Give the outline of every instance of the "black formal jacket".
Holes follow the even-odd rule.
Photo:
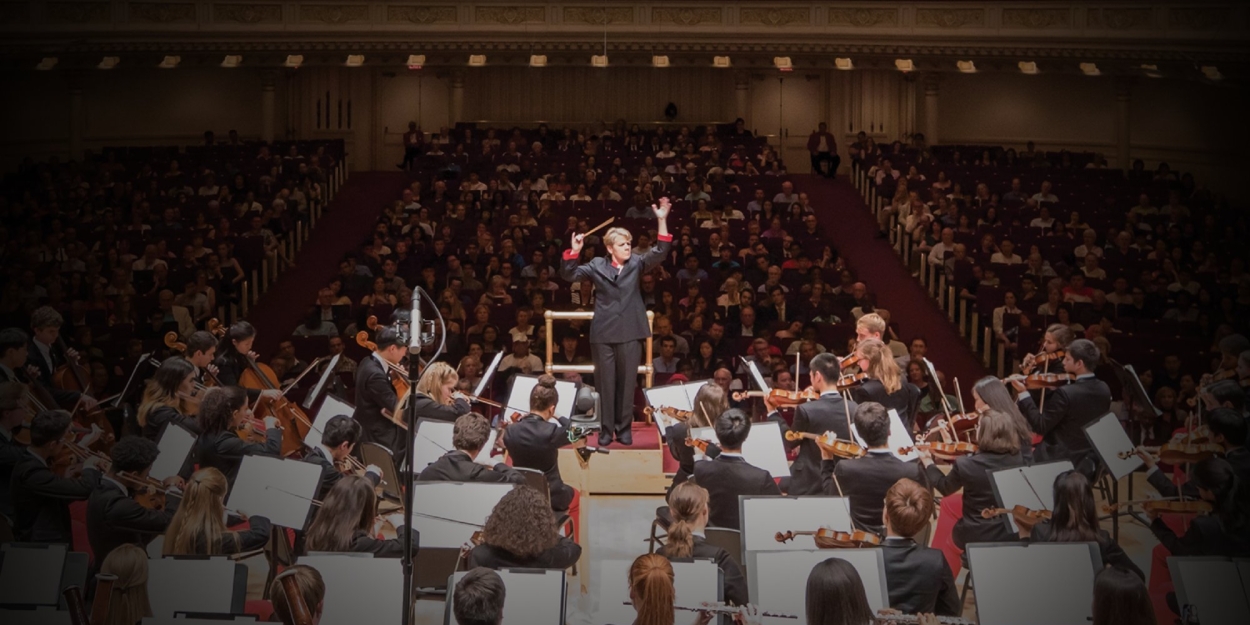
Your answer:
[[[1097,539],[1103,566],[1109,565],[1135,574],[1144,581],[1145,577],[1140,568],[1133,562],[1119,545],[1111,537],[1107,531],[1099,529]],[[1054,531],[1050,520],[1043,520],[1033,527],[1030,533],[1029,543],[1055,542]],[[1197,554],[1179,554],[1174,551],[1172,555],[1199,555]],[[1249,539],[1242,544],[1250,545]],[[1235,557],[1232,553],[1222,554]],[[1161,542],[1167,543],[1160,538]],[[1243,552],[1244,555],[1250,552]]]
[[[781,424],[783,436],[788,429],[820,435],[829,431],[834,432],[840,440],[852,440],[847,413],[853,419],[858,406],[854,400],[845,399],[839,395],[831,393],[822,395],[819,399],[799,404],[795,409],[792,428],[787,427],[778,413],[771,413],[768,418]],[[799,447],[798,456],[792,464],[788,495],[816,495],[822,493],[822,458],[820,450],[815,441],[807,439],[787,444],[789,448]]]
[[[724,528],[741,530],[739,495],[781,495],[780,490],[773,477],[768,471],[750,464],[742,456],[722,453],[716,459],[695,463],[694,477],[695,483],[709,491],[709,525]]]
[[[193,434],[197,435],[203,432],[196,417],[183,415],[174,408],[167,406],[159,406],[152,409],[146,417],[146,421],[142,427],[141,435],[145,438],[154,442],[159,442],[162,434],[167,424],[173,423],[181,426]]]
[[[1093,474],[1097,461],[1084,432],[1084,426],[1109,413],[1111,400],[1110,389],[1106,383],[1089,376],[1049,392],[1044,403],[1045,413],[1040,411],[1030,395],[1023,394],[1018,405],[1034,431],[1043,436],[1045,446],[1044,453],[1039,455],[1038,460],[1055,460],[1068,459],[1088,477]]]
[[[688,557],[714,560],[723,574],[724,584],[724,600],[735,605],[744,605],[749,603],[748,587],[740,565],[735,561],[726,550],[720,547],[707,543],[702,536],[694,535],[692,554]],[[663,547],[659,550],[659,554],[669,557],[666,552],[667,547]]]
[[[522,485],[526,480],[521,473],[504,463],[496,463],[493,468],[476,463],[464,452],[457,449],[448,452],[422,470],[416,479],[423,481],[442,481],[496,483],[505,482]]]
[[[904,380],[900,389],[892,393],[887,393],[885,388],[881,381],[874,379],[865,379],[862,384],[850,390],[850,395],[857,404],[872,402],[881,403],[885,408],[895,410],[910,433],[914,428],[915,416],[921,395],[920,389],[913,384]]]
[[[55,386],[52,381],[55,369],[65,364],[64,355],[59,348],[53,346],[50,351],[54,369],[49,369],[49,366],[32,337],[28,343],[28,356],[27,365],[32,365],[38,369],[39,375],[37,382],[45,388],[58,403],[62,407],[69,408],[76,404],[81,396],[79,392],[61,389]]]
[[[213,555],[228,555],[260,549],[267,545],[272,531],[272,523],[268,518],[261,516],[250,516],[248,520],[249,529],[237,533],[237,539],[233,533],[225,533],[221,536],[220,545]],[[195,554],[208,555],[207,545],[202,536],[196,538]]]
[[[1154,519],[1150,527],[1151,531],[1162,544],[1174,556],[1217,556],[1239,558],[1250,557],[1250,531],[1243,529],[1239,531],[1227,529],[1217,516],[1210,513],[1192,518],[1185,534],[1179,537],[1160,519]]]
[[[60,477],[53,473],[41,458],[28,451],[15,465],[11,479],[11,495],[15,511],[14,528],[16,538],[21,541],[70,544],[72,540],[72,525],[68,506],[69,502],[86,500],[100,481],[101,473],[94,469],[85,469],[79,478],[71,479]]]
[[[684,422],[678,422],[666,429],[665,433],[666,443],[673,458],[678,461],[679,466],[672,483],[672,488],[688,480],[693,475],[695,463],[695,448],[688,446],[685,442],[689,435],[690,429],[688,424]],[[714,443],[708,443],[706,458],[715,459],[720,453],[720,447]]]
[[[215,364],[218,368],[217,379],[224,386],[240,386],[239,381],[243,372],[251,367],[244,356],[231,347],[227,351],[219,353],[215,360]],[[260,389],[244,389],[247,395],[249,403],[253,403],[260,397]]]
[[[962,550],[967,543],[982,542],[1006,542],[1018,540],[1018,534],[1012,530],[1008,517],[1004,516],[987,519],[981,517],[980,512],[985,509],[999,507],[993,488],[991,472],[1024,466],[1023,458],[1019,453],[1007,454],[981,452],[956,458],[949,473],[944,475],[936,465],[926,468],[926,474],[932,487],[947,496],[963,489],[962,517],[955,524],[952,534],[955,544]]]
[[[568,537],[560,537],[556,545],[533,558],[521,558],[500,547],[485,543],[474,547],[468,555],[468,568],[483,567],[492,569],[513,568],[544,569],[566,569],[574,565],[580,557],[583,548]]]
[[[857,527],[883,536],[882,518],[885,493],[899,480],[905,478],[914,480],[923,485],[928,484],[918,462],[907,462],[900,460],[886,450],[871,451],[861,458],[836,462],[823,460],[821,470],[824,495],[848,497],[852,519]]]
[[[633,254],[619,270],[613,266],[609,256],[597,257],[583,265],[578,265],[578,256],[567,249],[560,267],[560,277],[569,282],[591,279],[595,288],[595,302],[594,319],[591,323],[589,341],[593,343],[625,343],[643,339],[651,335],[646,316],[646,309],[639,290],[640,277],[655,268],[666,258],[671,247],[671,237],[661,237],[645,255]]]
[[[321,447],[313,447],[302,459],[305,462],[317,465],[322,469],[316,498],[322,501],[332,488],[344,477],[344,473],[335,466],[333,460],[327,457]],[[372,482],[375,487],[380,483],[380,477],[373,473],[366,473],[365,476]]]
[[[132,544],[144,548],[156,536],[165,532],[175,512],[177,500],[167,497],[165,510],[153,510],[145,508],[135,501],[123,487],[109,479],[101,479],[99,486],[93,491],[88,499],[87,512],[87,524],[88,536],[95,562],[100,563],[116,548],[125,544]]]
[[[962,609],[952,573],[941,551],[919,545],[910,538],[891,537],[883,540],[882,547],[890,607],[906,614],[931,613],[940,616],[961,616]]]
[[[262,455],[280,457],[283,431],[278,428],[271,428],[266,431],[266,439],[264,444],[245,441],[232,431],[225,431],[214,434],[203,434],[197,439],[194,449],[196,460],[200,468],[213,467],[221,471],[232,489],[244,456],[251,455]]]
[[[575,490],[563,482],[559,471],[558,460],[558,449],[568,443],[569,419],[561,417],[554,422],[549,422],[532,412],[504,429],[504,444],[513,462],[514,467],[533,469],[544,473],[548,482],[552,509],[556,511],[566,511],[570,507]]]
[[[355,410],[352,417],[362,425],[362,442],[371,442],[382,446],[391,451],[398,463],[406,447],[404,432],[396,423],[382,414],[383,409],[389,412],[396,410],[398,397],[391,383],[389,373],[372,353],[361,360],[356,370]]]
[[[13,439],[13,434],[0,432],[0,515],[12,520],[14,516],[14,511],[11,490],[11,482],[14,470],[19,461],[28,454],[25,447]]]
[[[402,556],[404,541],[409,536],[412,540],[414,556],[418,550],[419,542],[419,533],[415,530],[410,530],[406,527],[400,527],[396,529],[397,535],[395,539],[379,539],[362,530],[358,530],[353,533],[349,551],[355,553],[370,553],[379,558],[398,558]]]

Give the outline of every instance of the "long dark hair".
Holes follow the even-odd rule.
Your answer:
[[[1226,533],[1233,534],[1245,531],[1250,524],[1250,494],[1240,480],[1232,466],[1227,460],[1220,458],[1210,458],[1194,465],[1193,476],[1195,486],[1211,492],[1214,496],[1213,513]]]
[[[872,622],[873,616],[861,578],[855,568],[844,559],[830,558],[814,566],[807,579],[806,592],[806,624],[811,625],[862,625]]]
[[[368,479],[358,476],[346,476],[334,485],[323,501],[320,512],[316,516],[307,533],[306,546],[308,551],[344,552],[350,550],[351,541],[356,531],[369,529],[376,515],[376,496],[373,485]]]
[[[204,435],[214,434],[225,431],[231,428],[234,413],[246,404],[247,397],[245,391],[238,387],[226,386],[211,388],[204,394],[197,419]]]
[[[1132,572],[1112,567],[1101,571],[1096,575],[1093,597],[1093,625],[1157,625],[1156,617],[1150,597],[1142,580]]]
[[[137,416],[138,423],[145,426],[149,416],[153,410],[161,406],[166,406],[180,411],[181,401],[177,394],[179,389],[186,378],[194,373],[194,365],[179,356],[164,360],[153,376],[146,382]]]
[[[560,539],[556,531],[555,520],[548,500],[542,493],[528,486],[518,486],[502,497],[487,518],[483,531],[484,542],[503,549],[516,556],[523,558],[535,558],[556,545]]]
[[[234,342],[244,340],[256,336],[257,332],[254,326],[246,321],[240,321],[231,325],[222,338],[218,348],[218,353],[220,357],[232,358],[237,360],[242,356],[234,346]]]
[[[986,376],[977,381],[973,388],[976,395],[991,408],[1003,412],[1009,417],[1017,436],[1023,444],[1031,443],[1032,432],[1027,421],[1019,409],[1003,381],[993,376]]]
[[[1066,471],[1056,477],[1053,488],[1054,494],[1054,509],[1052,514],[1053,542],[1090,542],[1098,540],[1098,530],[1097,511],[1091,486],[1087,478],[1077,471]]]

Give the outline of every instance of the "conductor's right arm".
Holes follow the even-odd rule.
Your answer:
[[[564,252],[560,269],[560,274],[563,279],[569,282],[576,282],[582,279],[586,279],[589,274],[584,271],[579,263],[580,256],[584,242],[584,234],[573,234],[570,243],[570,249]]]

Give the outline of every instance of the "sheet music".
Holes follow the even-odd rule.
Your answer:
[[[417,482],[414,486],[413,527],[419,531],[421,548],[448,548],[459,549],[471,538],[472,534],[485,524],[487,518],[499,500],[513,488],[513,484],[499,483]],[[454,520],[460,523],[436,519],[430,516]]]
[[[298,563],[312,567],[322,575],[326,588],[324,607],[320,623],[324,625],[354,625],[368,623],[401,623],[403,599],[403,574],[399,558],[386,558],[357,557],[353,555],[312,555],[299,558]]]
[[[228,509],[244,512],[250,516],[263,516],[269,519],[274,525],[301,530],[310,517],[309,511],[320,484],[321,469],[319,465],[300,461],[253,455],[244,457],[232,490],[226,503]]]
[[[69,546],[61,544],[39,545],[25,545],[9,543],[1,547],[4,556],[3,568],[0,572],[0,604],[57,606],[60,600],[60,586]]]
[[[913,446],[914,442],[908,430],[895,410],[891,409],[887,411],[890,418],[890,431],[888,441],[888,447],[892,455],[901,460],[906,461],[918,460],[919,456],[918,452],[914,449],[907,453],[901,455],[898,450]],[[860,436],[852,420],[851,432],[854,439],[858,444],[866,449],[868,446]]]
[[[743,445],[742,453],[745,460],[752,465],[767,470],[774,478],[790,476],[789,464],[779,424],[771,421],[753,423],[749,435]],[[691,438],[710,440],[720,443],[713,428],[695,428],[690,431]],[[696,447],[694,451],[696,461],[703,461],[706,457]]]
[[[172,618],[175,612],[189,612],[226,614],[232,611],[235,601],[235,589],[236,567],[244,566],[222,556],[208,559],[190,559],[162,558],[149,560],[148,590],[153,616]],[[194,588],[196,592],[186,592],[190,588]]]
[[[534,387],[537,386],[538,376],[526,375],[515,375],[512,379],[511,388],[507,405],[504,409],[504,417],[510,419],[514,415],[519,414],[519,408],[528,407],[530,395]],[[555,415],[559,417],[568,417],[572,416],[578,385],[574,382],[563,380],[556,380],[556,388],[558,399]]]
[[[695,398],[701,388],[710,381],[702,380],[691,383],[680,383],[644,389],[644,394],[649,406],[653,407],[652,417],[662,437],[668,428],[675,425],[678,421],[660,412],[657,408],[665,406],[680,410],[693,410]]]
[[[635,607],[623,604],[630,599],[629,594],[628,573],[633,560],[605,560],[601,564],[598,586],[598,610],[595,615],[594,623],[632,623],[636,617]],[[720,600],[720,571],[715,562],[709,559],[690,562],[673,562],[675,599],[674,605],[690,607],[698,606],[705,602],[714,603]],[[675,610],[675,623],[689,622],[691,612]],[[541,621],[517,621],[521,623],[538,623]],[[505,615],[505,623],[511,622]]]
[[[747,556],[748,566],[747,576],[751,591],[751,602],[764,611],[800,615],[798,622],[802,623],[806,598],[806,580],[816,565],[830,558],[845,560],[855,568],[862,580],[870,608],[874,614],[880,609],[889,607],[888,593],[885,579],[883,554],[880,549],[837,549],[829,550],[768,552],[752,552]],[[795,619],[762,618],[764,625],[794,625]]]
[[[1092,615],[1092,598],[1095,572],[1090,543],[1047,543],[983,544],[971,543],[968,550],[971,569],[975,571],[976,601],[977,614],[980,625],[1078,625],[1089,622]],[[1020,592],[1030,588],[1045,588],[1047,592]]]
[[[412,455],[412,465],[418,473],[446,453],[455,449],[453,443],[454,423],[422,418],[418,420],[416,438]],[[485,445],[479,452],[474,462],[488,466],[494,466],[491,457],[491,452],[494,447],[498,431],[492,429]],[[498,461],[502,462],[502,455]]]
[[[768,393],[771,389],[766,380],[759,370],[754,360],[748,360],[747,363],[752,378],[761,391]],[[798,374],[798,370],[796,368],[796,375]]]
[[[321,393],[327,381],[334,373],[342,354],[335,354],[332,358],[320,376],[318,382],[314,387],[307,395],[302,405],[305,410],[310,410],[312,405]]]
[[[792,551],[813,550],[817,548],[813,536],[797,536],[785,543],[775,541],[776,533],[790,531],[814,531],[826,527],[835,530],[849,532],[854,529],[849,510],[849,500],[841,497],[817,496],[775,496],[742,497],[741,503],[744,551]]]
[[[1187,605],[1195,606],[1202,625],[1243,625],[1250,622],[1250,608],[1237,563],[1226,558],[1212,557],[1168,557],[1167,563],[1177,591],[1178,604],[1183,608]]]
[[[150,471],[150,476],[161,482],[171,476],[178,475],[191,452],[197,437],[176,423],[170,423],[165,427],[158,444],[159,454]]]
[[[503,623],[559,625],[565,621],[566,593],[565,571],[532,569],[498,570],[506,590],[503,614]],[[468,572],[456,572],[448,588],[447,603],[451,604],[454,597],[454,587]],[[371,621],[377,623],[384,621]]]
[[[1135,447],[1124,428],[1114,413],[1109,413],[1085,426],[1085,434],[1110,471],[1113,477],[1118,480],[1130,474],[1138,468],[1144,465],[1144,461],[1134,453]],[[1125,452],[1129,454],[1126,458],[1120,458],[1119,455]]]
[[[478,385],[474,391],[474,396],[481,397],[494,374],[504,354],[503,350],[495,353],[495,355],[490,364],[485,371]]]
[[[342,399],[329,393],[325,398],[315,416],[312,426],[306,434],[303,440],[310,450],[320,445],[322,441],[322,434],[328,421],[335,416],[344,415],[350,417],[354,414],[354,406]]]

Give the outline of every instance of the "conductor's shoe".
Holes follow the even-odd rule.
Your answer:
[[[628,431],[617,434],[617,440],[623,445],[628,446],[632,446],[632,433]]]
[[[605,447],[611,444],[613,440],[613,436],[611,432],[607,431],[600,431],[598,442],[600,447]]]

